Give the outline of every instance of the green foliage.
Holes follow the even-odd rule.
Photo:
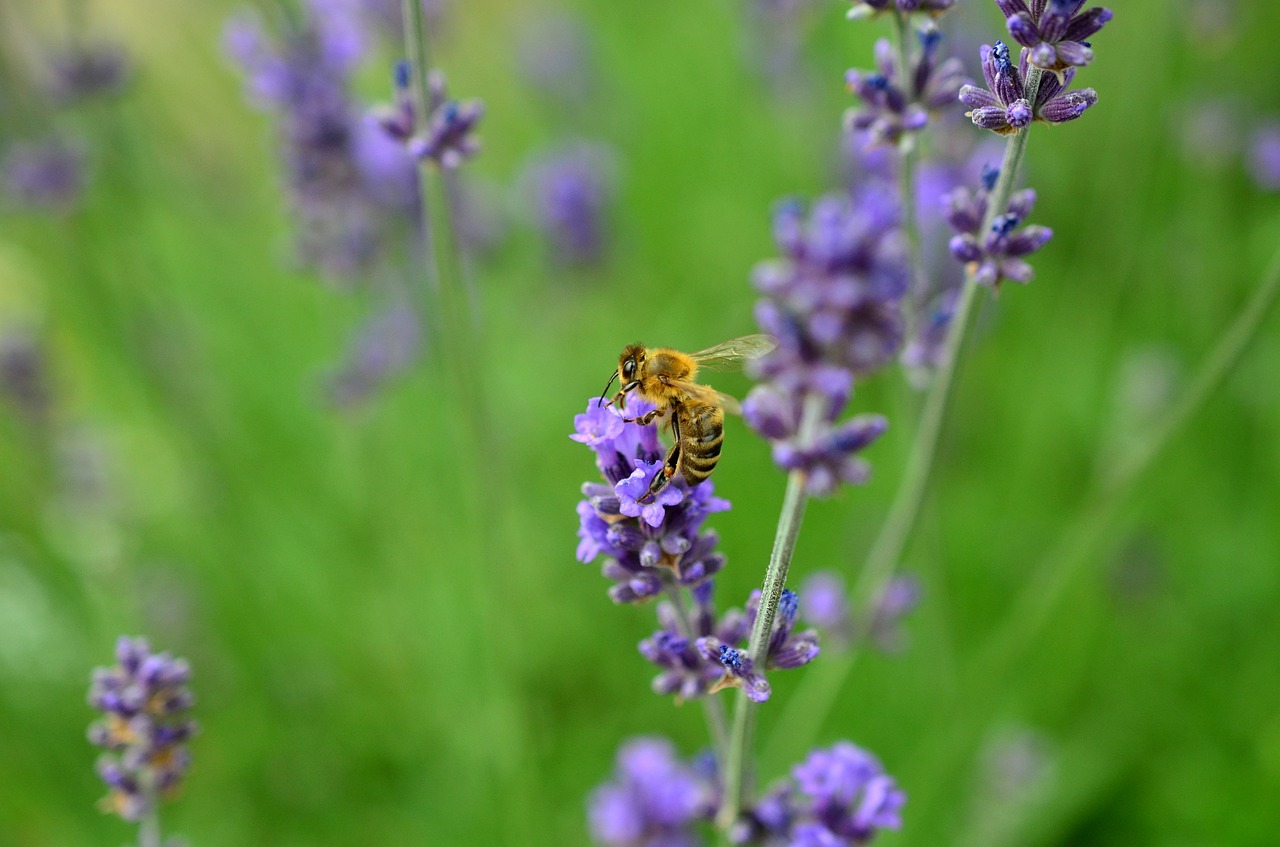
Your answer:
[[[653,696],[635,644],[651,630],[651,609],[612,607],[595,567],[574,562],[577,488],[594,473],[589,453],[566,437],[586,398],[602,386],[622,344],[639,339],[692,349],[753,330],[750,267],[773,253],[767,212],[781,195],[814,196],[833,184],[845,67],[868,65],[876,24],[844,22],[842,3],[822,2],[808,16],[799,63],[781,85],[758,74],[761,38],[737,3],[578,3],[595,44],[596,95],[575,121],[540,103],[520,77],[511,45],[540,9],[495,2],[456,3],[438,58],[455,92],[487,101],[479,176],[509,186],[532,151],[571,131],[614,143],[622,161],[612,257],[600,272],[557,270],[519,224],[504,252],[477,274],[486,345],[474,352],[470,390],[487,395],[500,445],[476,459],[438,357],[425,361],[354,414],[321,403],[318,380],[374,298],[370,290],[334,292],[284,263],[288,233],[269,121],[249,109],[216,41],[232,2],[202,4],[90,4],[92,20],[136,51],[137,75],[123,99],[79,110],[73,118],[98,149],[87,206],[66,218],[7,209],[0,218],[0,321],[38,327],[53,375],[54,411],[43,423],[0,409],[0,843],[20,847],[119,844],[127,828],[98,813],[84,691],[119,633],[141,634],[192,661],[201,729],[185,794],[164,811],[165,829],[199,845],[583,844],[584,795],[609,772],[615,747],[626,735],[668,733],[689,754],[705,743],[700,710]],[[860,659],[825,715],[787,711],[789,697],[825,664],[782,676],[760,719],[766,784],[806,752],[788,739],[851,739],[879,754],[910,796],[896,845],[1261,844],[1280,828],[1280,731],[1275,632],[1279,631],[1280,341],[1272,318],[1242,364],[1107,524],[1091,526],[1090,480],[1161,412],[1135,416],[1129,399],[1163,362],[1178,388],[1253,291],[1280,231],[1278,198],[1257,193],[1232,157],[1208,165],[1185,155],[1180,132],[1194,103],[1229,92],[1261,113],[1280,111],[1269,77],[1229,57],[1271,57],[1280,15],[1267,4],[1235,4],[1236,24],[1206,35],[1154,0],[1119,7],[1082,79],[1101,100],[1079,123],[1034,132],[1026,165],[1055,239],[1035,260],[1037,280],[987,299],[960,376],[923,520],[903,562],[927,587],[906,654]],[[894,372],[859,388],[857,410],[888,413],[892,431],[869,454],[877,473],[869,487],[809,506],[792,579],[824,567],[855,574],[901,472],[917,401]],[[735,508],[712,519],[730,559],[718,596],[738,603],[761,579],[785,479],[740,421],[730,421],[716,488]],[[6,83],[63,24],[46,4],[19,0],[0,29]],[[1058,599],[1028,626],[1010,627],[1011,613],[1043,587],[1033,573],[1063,580]],[[88,494],[66,479],[70,450],[101,456],[100,485]],[[999,779],[994,761],[1029,744],[1044,765],[1025,780]],[[1000,35],[996,9],[972,0],[964,28],[981,41]],[[473,484],[486,497],[483,512],[458,505]],[[1070,537],[1090,538],[1081,555],[1060,557]],[[383,97],[382,73],[369,73],[369,100]]]

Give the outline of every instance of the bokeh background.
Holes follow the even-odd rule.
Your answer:
[[[479,230],[469,264],[483,331],[470,356],[470,389],[487,400],[492,444],[478,457],[430,334],[402,309],[422,277],[403,248],[343,275],[299,257],[276,111],[251,104],[222,32],[244,2],[6,1],[0,8],[0,154],[51,137],[68,139],[84,180],[40,197],[9,184],[0,215],[0,845],[118,845],[132,829],[99,811],[85,695],[91,668],[109,663],[117,634],[141,634],[192,661],[201,730],[184,794],[164,811],[165,829],[200,845],[587,844],[583,806],[625,737],[663,733],[690,755],[706,743],[700,710],[653,696],[635,644],[654,627],[651,608],[612,606],[596,566],[575,562],[578,487],[595,474],[590,452],[565,437],[628,341],[696,348],[753,330],[750,268],[773,254],[769,209],[782,196],[816,197],[841,185],[843,70],[865,66],[888,24],[845,22],[845,3],[822,2],[443,3],[432,46],[456,96],[484,100],[483,152],[462,171]],[[1080,122],[1033,133],[1026,170],[1054,239],[1035,259],[1037,280],[984,299],[919,527],[902,564],[925,588],[900,652],[871,652],[838,677],[838,658],[779,676],[761,723],[764,781],[780,776],[814,744],[847,738],[876,752],[909,795],[903,831],[882,836],[884,845],[1258,845],[1276,842],[1280,786],[1280,336],[1271,317],[1229,378],[1116,509],[1096,510],[1095,482],[1157,422],[1257,284],[1280,235],[1280,198],[1249,170],[1250,136],[1280,113],[1279,9],[1261,3],[1130,0],[1095,42],[1097,59],[1080,77],[1101,99]],[[855,407],[888,415],[891,432],[870,450],[872,483],[809,507],[792,574],[834,569],[853,579],[899,479],[920,397],[897,368],[861,385]],[[717,593],[731,603],[760,582],[784,485],[765,444],[732,419],[716,489],[735,506],[712,520],[729,560]],[[547,237],[538,170],[571,147],[593,168],[585,209],[602,214],[601,240],[584,255]],[[73,37],[118,46],[130,70],[116,91],[69,103],[50,87],[56,58]],[[353,103],[388,101],[395,42],[373,29],[349,79]],[[995,4],[968,0],[944,25],[976,74],[975,45],[1003,34]],[[808,709],[815,688],[838,685],[831,710]],[[729,376],[716,386],[742,395],[747,378]],[[288,18],[259,3],[268,26]]]

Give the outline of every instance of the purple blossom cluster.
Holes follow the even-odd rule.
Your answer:
[[[51,53],[50,70],[47,86],[49,97],[56,103],[65,105],[97,97],[118,94],[125,88],[129,80],[131,69],[128,53],[120,45],[104,41],[77,40],[67,48]]]
[[[651,501],[645,497],[654,476],[662,471],[665,456],[658,438],[657,425],[624,424],[623,417],[636,418],[653,409],[651,405],[630,394],[623,413],[592,398],[585,412],[575,417],[575,433],[570,437],[593,448],[604,483],[588,482],[582,488],[584,499],[577,505],[580,522],[577,560],[588,563],[604,555],[603,574],[615,582],[608,593],[615,603],[639,602],[655,597],[671,584],[694,588],[719,571],[724,565],[724,556],[716,551],[718,537],[713,531],[702,532],[702,525],[710,514],[728,509],[730,503],[714,496],[710,480],[689,489],[679,477],[661,489]]]
[[[853,19],[874,16],[890,11],[905,15],[920,13],[929,15],[936,18],[954,5],[957,0],[854,0],[851,8],[846,17]]]
[[[145,639],[122,637],[117,641],[115,667],[95,669],[88,697],[89,704],[103,715],[89,727],[89,742],[107,751],[99,760],[96,770],[111,791],[103,803],[104,810],[118,814],[125,820],[136,822],[152,813],[157,798],[175,791],[189,766],[190,757],[186,744],[196,731],[195,723],[186,715],[195,702],[188,686],[191,674],[187,662],[165,653],[153,653]]]
[[[792,770],[792,776],[762,796],[729,833],[732,843],[770,847],[861,847],[871,842],[880,830],[899,830],[906,796],[873,755],[843,740],[827,749],[816,750]],[[720,803],[721,788],[713,760],[704,756],[689,762],[681,761],[670,741],[659,738],[634,738],[619,749],[614,777],[591,793],[588,803],[589,828],[594,842],[607,847],[693,847],[704,843],[699,830],[713,819]]]
[[[761,593],[756,590],[749,599],[745,610],[733,609],[717,619],[712,601],[712,584],[709,580],[692,590],[695,608],[687,622],[672,604],[666,601],[658,606],[658,617],[661,628],[639,645],[641,655],[661,669],[652,686],[658,694],[673,694],[682,700],[693,699],[731,687],[741,687],[755,703],[769,700],[771,688],[762,670],[755,667],[746,650],[746,643],[758,613]],[[783,670],[797,668],[810,662],[819,654],[818,635],[813,629],[795,632],[799,599],[794,592],[785,590],[767,650],[766,670]]]
[[[911,57],[907,82],[900,81],[892,44],[883,38],[875,44],[876,71],[869,72],[852,69],[846,72],[846,86],[863,101],[863,107],[846,112],[845,125],[850,132],[866,133],[870,144],[895,144],[906,134],[917,132],[927,125],[930,114],[954,105],[957,93],[967,80],[959,59],[953,57],[940,60],[939,52],[942,36],[937,29],[929,29],[918,32],[919,50]]]
[[[413,218],[417,213],[416,169],[412,157],[363,114],[351,93],[352,75],[366,48],[367,38],[358,6],[339,0],[308,0],[288,28],[269,35],[259,17],[248,13],[232,19],[223,36],[227,52],[245,72],[248,95],[258,107],[276,114],[287,187],[296,221],[298,251],[303,262],[335,277],[350,277],[370,267],[382,253],[389,224],[399,218]]]
[[[1086,66],[1093,58],[1090,42],[1086,41],[1114,17],[1110,10],[1097,6],[1083,11],[1084,0],[995,0],[1006,17],[1007,28],[1011,36],[1026,49],[1029,62],[1037,67],[1058,73],[1068,68]]]
[[[372,115],[388,136],[404,146],[412,157],[421,161],[429,161],[442,168],[455,169],[479,152],[479,143],[474,131],[484,115],[483,104],[475,100],[462,103],[449,98],[444,73],[434,69],[427,76],[427,115],[424,121],[419,121],[412,91],[409,64],[402,62],[396,66],[394,104],[374,109]]]
[[[607,212],[613,196],[614,157],[609,149],[589,142],[573,142],[542,156],[532,162],[526,171],[525,180],[532,207],[534,222],[546,238],[552,259],[560,264],[588,266],[597,264],[603,259],[607,245]]]
[[[975,192],[963,187],[955,190],[944,199],[948,221],[956,233],[949,245],[953,257],[966,265],[975,282],[997,289],[1003,281],[1010,280],[1025,284],[1033,278],[1034,272],[1025,258],[1043,247],[1052,238],[1052,229],[1038,225],[1021,225],[1034,207],[1036,195],[1032,188],[1016,192],[1010,197],[1006,212],[995,219],[988,231],[982,233],[982,227],[988,213],[989,195],[998,175],[996,171],[987,171],[981,189]]]
[[[840,422],[839,418],[852,395],[854,375],[870,372],[892,360],[903,341],[902,300],[907,291],[909,273],[899,228],[899,205],[883,186],[869,183],[846,194],[822,198],[807,215],[797,203],[783,204],[775,216],[774,233],[783,258],[758,264],[754,276],[757,289],[766,296],[756,307],[757,323],[778,340],[778,348],[754,364],[754,374],[765,381],[751,392],[744,404],[744,417],[755,430],[772,441],[774,462],[786,470],[804,470],[808,493],[821,496],[833,492],[840,483],[864,483],[870,470],[856,454],[883,433],[887,425],[881,416],[860,416]]]
[[[66,214],[77,206],[88,180],[87,153],[82,145],[55,136],[38,141],[18,142],[11,145],[0,160],[0,187],[10,201],[31,208]]]
[[[1043,76],[1032,98],[1027,96],[1028,52],[1023,50],[1017,67],[1012,63],[1007,45],[997,40],[994,47],[983,45],[980,51],[982,68],[987,89],[965,84],[960,90],[959,99],[971,110],[965,114],[978,126],[1003,135],[1013,134],[1036,120],[1056,124],[1076,119],[1097,102],[1097,92],[1090,88],[1073,91],[1065,90],[1076,74],[1073,67],[1057,75]]]
[[[397,303],[389,308],[374,314],[359,327],[349,343],[342,361],[326,380],[326,395],[333,406],[350,409],[368,399],[375,391],[411,366],[421,353],[422,335],[420,323],[413,310],[403,303]]]

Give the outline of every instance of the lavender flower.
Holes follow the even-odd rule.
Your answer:
[[[821,630],[824,636],[838,643],[847,643],[852,635],[852,611],[844,579],[835,571],[818,571],[806,578],[800,589],[805,599],[804,620]]]
[[[5,193],[19,203],[38,209],[67,213],[77,205],[84,191],[87,179],[86,153],[80,145],[56,138],[51,138],[37,142],[15,143],[6,152],[0,166],[0,175]]]
[[[878,760],[869,753],[846,741],[835,744],[830,750],[813,751],[806,761],[792,770],[799,792],[797,821],[791,829],[792,847],[852,847],[868,843],[879,829],[899,829],[901,825],[900,811],[907,797],[885,773]]]
[[[935,30],[918,32],[920,48],[911,60],[909,85],[904,87],[898,76],[892,45],[885,38],[876,42],[875,49],[877,70],[871,73],[855,70],[846,71],[846,84],[864,103],[863,108],[849,111],[845,117],[846,128],[851,131],[865,131],[871,143],[896,144],[903,135],[921,130],[928,123],[928,114],[953,105],[958,90],[967,81],[960,61],[953,57],[938,63],[938,50],[942,34]]]
[[[238,16],[227,25],[224,40],[228,53],[245,71],[249,98],[259,107],[277,113],[288,188],[297,224],[298,251],[304,262],[336,277],[352,277],[372,265],[384,248],[386,224],[399,215],[416,214],[413,161],[396,145],[379,145],[350,93],[353,71],[367,44],[358,9],[348,3],[331,0],[308,0],[292,27],[270,38],[256,16]]]
[[[608,847],[693,847],[703,843],[693,828],[698,822],[709,820],[714,812],[714,793],[709,781],[696,770],[678,759],[673,745],[668,740],[657,738],[637,738],[625,743],[619,751],[614,779],[594,790],[588,801],[588,822],[593,841]]]
[[[375,315],[360,327],[349,345],[341,365],[328,378],[326,388],[329,400],[333,405],[344,408],[353,407],[366,400],[381,386],[406,370],[417,358],[421,349],[421,330],[419,322],[412,309],[403,304],[398,304]]]
[[[1034,205],[1036,197],[1034,190],[1026,189],[1011,195],[1007,212],[996,219],[987,233],[979,233],[988,210],[988,186],[974,193],[964,188],[958,189],[946,198],[948,220],[958,234],[949,242],[952,255],[969,268],[976,282],[998,289],[1003,280],[1011,280],[1021,283],[1029,282],[1035,276],[1032,267],[1022,258],[1037,251],[1052,238],[1052,230],[1044,226],[1030,225],[1018,229]],[[994,184],[995,175],[992,171],[987,183]]]
[[[1255,132],[1250,141],[1248,164],[1249,170],[1256,184],[1265,191],[1280,191],[1280,123],[1272,123],[1264,126]]]
[[[1085,0],[1030,0],[1029,6],[1027,0],[995,0],[1006,17],[1009,34],[1020,44],[1029,50],[1028,59],[1032,65],[1061,75],[1065,68],[1086,66],[1093,58],[1090,42],[1086,41],[1114,17],[1110,10],[1096,6],[1081,13]]]
[[[722,618],[717,619],[712,600],[713,582],[709,579],[691,590],[695,606],[689,621],[684,621],[672,603],[664,601],[658,605],[657,614],[661,629],[639,644],[639,651],[644,658],[659,667],[661,672],[652,682],[654,693],[675,695],[678,700],[692,700],[708,694],[723,677],[725,670],[718,657],[709,660],[697,647],[698,639],[710,637],[727,644],[739,644],[749,636],[749,620],[740,609],[731,609]]]
[[[923,588],[916,577],[905,574],[894,577],[875,600],[871,610],[868,632],[870,639],[881,650],[889,653],[900,652],[906,647],[906,637],[901,625],[903,619],[919,605]]]
[[[553,260],[565,264],[587,266],[599,263],[606,249],[606,212],[613,195],[613,156],[607,148],[585,142],[575,142],[535,160],[528,168],[525,179],[532,203],[534,222],[547,239]]]
[[[176,659],[167,653],[153,654],[145,639],[121,637],[116,644],[116,667],[95,669],[88,697],[89,704],[104,716],[89,727],[89,742],[109,752],[98,761],[98,773],[111,790],[102,807],[134,823],[152,814],[157,796],[174,793],[189,766],[190,756],[185,744],[195,732],[195,723],[186,716],[194,701],[188,686],[191,671],[185,660]]]
[[[955,0],[853,0],[853,6],[847,14],[848,19],[856,19],[878,15],[891,9],[895,9],[901,14],[924,13],[936,18],[954,5]]]
[[[34,335],[26,329],[6,330],[0,337],[0,396],[6,399],[32,423],[46,420],[50,407],[52,393],[46,359]]]
[[[389,136],[405,144],[411,156],[420,161],[425,160],[445,168],[456,168],[479,152],[479,143],[475,136],[475,129],[484,114],[483,104],[478,101],[459,103],[448,98],[445,75],[440,70],[433,70],[428,74],[427,117],[420,128],[417,116],[417,108],[412,95],[409,66],[402,62],[396,67],[395,84],[395,100],[392,106],[375,109],[374,115]]]
[[[127,54],[119,45],[102,42],[78,42],[52,57],[48,86],[49,96],[56,102],[63,105],[95,97],[113,95],[122,91],[129,79],[130,67]]]
[[[753,372],[768,381],[752,390],[744,405],[744,417],[755,430],[774,442],[773,461],[786,470],[804,470],[808,492],[819,496],[831,493],[841,483],[861,483],[869,476],[867,465],[854,455],[881,435],[887,424],[880,416],[864,416],[837,423],[852,393],[853,374],[869,372],[892,359],[902,341],[901,300],[907,289],[908,274],[898,223],[898,207],[891,194],[879,185],[869,184],[848,196],[830,196],[818,202],[807,220],[799,206],[787,203],[776,214],[773,229],[784,258],[756,266],[755,285],[767,297],[756,306],[759,326],[778,339],[778,349],[754,363]],[[806,406],[811,406],[808,426],[801,428]]]
[[[521,33],[516,52],[521,72],[521,78],[543,93],[567,105],[584,104],[593,86],[594,76],[591,59],[592,49],[588,31],[577,18],[562,15],[540,15]]]
[[[817,632],[811,629],[797,633],[793,631],[797,620],[799,604],[798,594],[788,589],[782,593],[766,653],[764,668],[756,668],[753,660],[737,642],[724,640],[713,634],[697,639],[696,648],[705,660],[719,664],[722,668],[720,681],[710,688],[711,693],[730,687],[741,687],[753,702],[766,702],[770,697],[771,687],[762,671],[771,669],[785,670],[800,667],[812,661],[820,651]],[[755,591],[748,600],[742,637],[747,637],[755,623],[761,598],[761,591]]]
[[[701,531],[707,515],[728,509],[729,503],[714,496],[710,480],[689,489],[680,478],[665,486],[651,502],[640,502],[654,474],[660,471],[664,458],[656,427],[623,422],[620,417],[635,418],[654,408],[631,394],[623,412],[600,404],[597,397],[589,400],[586,412],[575,417],[575,433],[570,437],[593,448],[605,483],[587,483],[582,488],[585,499],[577,505],[580,518],[578,560],[586,563],[605,555],[604,575],[617,583],[608,592],[616,603],[638,602],[655,596],[670,584],[694,587],[722,569],[725,558],[715,550],[718,539],[715,533]]]
[[[1023,50],[1017,68],[1011,63],[1008,47],[998,40],[993,48],[984,44],[980,50],[987,90],[971,85],[962,86],[958,98],[971,109],[965,114],[978,126],[1003,135],[1011,134],[1027,126],[1034,120],[1056,124],[1076,119],[1097,102],[1097,92],[1090,88],[1073,91],[1065,91],[1075,75],[1074,68],[1069,68],[1057,76],[1048,75],[1041,78],[1033,106],[1026,94],[1024,81],[1028,70],[1027,51]]]

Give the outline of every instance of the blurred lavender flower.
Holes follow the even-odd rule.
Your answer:
[[[87,180],[87,164],[85,150],[79,145],[56,137],[37,142],[14,143],[6,152],[0,166],[4,192],[16,202],[36,209],[67,213],[76,207],[83,194]]]
[[[231,19],[223,37],[228,54],[245,70],[249,98],[262,109],[277,112],[288,188],[297,222],[298,251],[304,262],[336,277],[350,277],[368,268],[382,252],[387,222],[416,209],[413,161],[395,144],[381,144],[376,132],[365,123],[350,93],[352,74],[366,47],[366,33],[360,24],[359,9],[345,0],[308,0],[290,29],[269,38],[257,16],[247,14]]]
[[[516,50],[522,78],[542,93],[564,104],[574,106],[583,104],[590,94],[594,78],[592,67],[589,32],[578,19],[563,14],[538,15],[521,33]]]
[[[419,322],[412,309],[401,303],[372,316],[357,332],[351,341],[342,364],[327,380],[326,392],[331,403],[339,408],[351,408],[366,400],[382,386],[413,364],[421,350],[421,330]]]
[[[901,825],[900,811],[907,798],[873,755],[844,740],[828,750],[813,751],[806,761],[792,770],[800,795],[797,805],[797,820],[791,828],[792,847],[834,847],[864,845],[881,829],[899,829]]]
[[[847,196],[828,196],[817,203],[807,219],[798,204],[784,204],[775,216],[773,231],[784,258],[757,265],[754,284],[766,297],[756,305],[756,318],[763,330],[778,338],[778,348],[753,364],[753,373],[767,382],[752,390],[744,405],[744,417],[757,432],[774,442],[773,460],[785,470],[805,470],[809,494],[826,495],[842,483],[861,483],[870,475],[867,465],[854,455],[877,438],[888,425],[880,416],[863,416],[836,423],[852,393],[854,373],[866,373],[892,360],[902,341],[901,300],[907,289],[908,274],[902,240],[898,230],[899,210],[890,190],[869,184]],[[811,407],[810,424],[802,431],[806,405]]]
[[[1025,80],[1028,69],[1026,49],[1022,51],[1018,67],[1012,64],[1008,47],[998,40],[993,48],[984,44],[980,49],[982,66],[987,89],[967,84],[960,89],[959,100],[971,109],[966,114],[975,125],[1002,135],[1012,134],[1036,120],[1056,124],[1076,119],[1097,102],[1097,92],[1091,88],[1069,91],[1065,90],[1074,77],[1075,69],[1070,67],[1059,75],[1047,75],[1042,78],[1035,96],[1034,107],[1025,96]]]
[[[975,192],[960,187],[946,198],[948,219],[957,235],[952,238],[950,248],[954,258],[969,268],[976,282],[998,289],[1004,279],[1026,284],[1035,276],[1032,267],[1022,258],[1036,252],[1052,238],[1052,230],[1044,226],[1030,225],[1017,229],[1033,209],[1036,197],[1034,190],[1027,188],[1010,196],[1007,212],[994,220],[989,232],[981,235],[980,231],[988,209],[988,193],[995,182],[996,172],[991,171],[982,189]]]
[[[585,564],[604,554],[603,574],[616,583],[608,592],[615,603],[639,602],[661,593],[669,583],[694,588],[723,567],[725,557],[714,550],[719,539],[714,532],[701,532],[706,516],[729,508],[729,502],[715,497],[709,479],[689,490],[680,479],[672,480],[651,503],[638,503],[654,474],[660,471],[665,457],[657,437],[657,426],[622,422],[621,417],[636,418],[654,407],[630,394],[624,412],[600,404],[597,397],[589,400],[586,412],[575,417],[575,433],[569,437],[593,448],[605,483],[585,483],[582,490],[585,498],[578,505],[580,522],[577,558]]]
[[[191,672],[186,661],[165,653],[153,654],[145,638],[120,637],[116,649],[117,666],[95,669],[88,697],[89,704],[104,716],[89,727],[89,742],[109,752],[98,761],[98,773],[111,790],[102,807],[134,823],[153,814],[157,797],[175,792],[191,761],[186,743],[196,731],[195,723],[186,716],[195,701],[188,687]]]
[[[394,46],[402,45],[404,40],[403,27],[403,0],[346,0],[356,6],[364,18],[365,22],[373,26]],[[425,23],[429,36],[433,36],[441,29],[447,9],[447,0],[421,0]]]
[[[420,130],[416,106],[412,93],[409,64],[401,61],[395,69],[395,99],[393,105],[375,108],[373,115],[390,137],[406,145],[409,154],[418,160],[430,161],[441,167],[454,169],[479,152],[479,142],[473,133],[484,113],[483,104],[475,100],[461,104],[448,98],[445,75],[437,69],[428,74],[428,115]]]
[[[764,668],[756,668],[744,645],[734,641],[723,640],[713,634],[698,638],[695,645],[704,660],[721,665],[721,679],[709,689],[711,693],[730,687],[741,687],[753,702],[766,702],[771,694],[771,687],[764,675],[765,670],[786,670],[800,667],[812,661],[820,651],[817,631],[809,629],[797,633],[793,631],[797,620],[799,604],[798,594],[786,588],[782,593],[767,650]],[[762,593],[756,590],[748,600],[741,639],[745,640],[755,623]]]
[[[1190,101],[1170,117],[1169,131],[1178,140],[1182,154],[1198,167],[1220,168],[1234,161],[1239,154],[1243,143],[1241,136],[1241,124],[1237,117],[1244,104],[1233,99],[1213,98]]]
[[[920,48],[910,59],[910,85],[904,88],[899,79],[892,44],[883,38],[875,44],[876,71],[870,73],[853,69],[846,72],[846,85],[865,103],[862,108],[848,110],[845,120],[847,129],[855,132],[866,131],[871,144],[896,144],[904,134],[919,131],[927,124],[929,114],[954,105],[958,91],[967,80],[960,61],[954,57],[938,62],[938,49],[943,36],[936,29],[918,32]]]
[[[871,641],[884,652],[893,653],[901,652],[906,646],[906,636],[901,625],[903,619],[918,606],[923,592],[920,582],[914,575],[905,574],[894,577],[876,599],[871,610],[868,632]]]
[[[46,359],[33,333],[24,329],[5,330],[0,336],[0,394],[19,412],[33,424],[46,420],[50,409],[52,395]]]
[[[598,264],[603,258],[607,245],[607,210],[613,198],[614,157],[611,150],[600,145],[581,141],[571,143],[538,158],[528,166],[524,179],[531,201],[534,222],[548,240],[551,258],[558,263],[585,266]]]
[[[805,600],[803,619],[819,629],[825,637],[838,645],[847,643],[852,636],[852,612],[846,585],[842,577],[834,571],[818,571],[806,578],[799,589]]]
[[[130,76],[129,57],[121,46],[105,42],[78,42],[52,56],[50,60],[50,76],[47,85],[50,98],[63,105],[100,96],[114,95],[123,90]]]
[[[1257,130],[1250,139],[1248,164],[1249,172],[1257,185],[1265,191],[1280,191],[1280,123],[1270,123]]]
[[[1024,0],[995,0],[1007,20],[1007,27],[1011,36],[1029,51],[1028,58],[1031,64],[1060,75],[1065,68],[1086,66],[1093,58],[1090,42],[1085,41],[1099,31],[1114,16],[1110,10],[1096,6],[1081,13],[1085,0],[1030,0],[1029,4]],[[1062,79],[1064,87],[1068,80]]]
[[[848,19],[856,19],[878,15],[893,8],[900,14],[924,13],[936,18],[954,5],[955,0],[853,0],[853,6],[847,14]]]
[[[591,836],[596,843],[610,847],[695,847],[703,842],[693,828],[698,822],[709,820],[714,812],[714,790],[708,779],[693,767],[680,761],[671,742],[658,738],[635,738],[626,743],[619,749],[614,779],[594,790],[588,801],[588,819]]]

